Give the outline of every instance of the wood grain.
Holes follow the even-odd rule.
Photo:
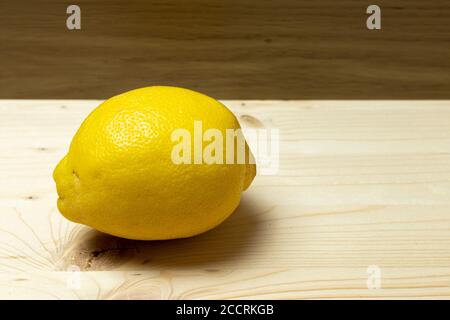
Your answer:
[[[2,0],[0,4],[0,98],[54,98],[102,99],[130,89],[157,84],[168,84],[191,88],[222,99],[450,99],[450,3],[446,0],[421,1],[417,0],[380,0],[375,2],[382,8],[382,28],[379,32],[366,30],[366,9],[369,3],[356,0],[333,1],[281,0],[193,0],[189,1],[169,0],[116,0],[76,0],[82,11],[82,30],[70,31],[66,29],[66,7],[73,2],[50,0]]]
[[[135,299],[307,298],[450,298],[450,101],[224,101],[236,114],[244,127],[276,128],[280,130],[280,166],[278,174],[271,176],[258,176],[249,190],[244,193],[241,204],[231,218],[214,230],[193,238],[169,241],[141,242],[112,237],[67,221],[57,212],[55,187],[51,176],[54,166],[67,150],[71,138],[83,119],[100,102],[92,100],[2,100],[0,107],[0,298]],[[367,268],[374,265],[381,270],[381,289],[369,290]]]

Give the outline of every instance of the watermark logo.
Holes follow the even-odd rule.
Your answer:
[[[66,280],[66,284],[69,289],[75,289],[77,290],[81,288],[81,272],[80,268],[76,265],[71,265],[66,269],[69,274]]]
[[[279,165],[279,148],[280,134],[278,129],[266,129],[262,128],[260,129],[243,129],[243,133],[246,138],[249,145],[252,146],[252,151],[256,158],[256,162],[258,169],[258,174],[263,175],[275,175],[278,173]]]
[[[366,12],[367,14],[371,14],[367,19],[366,23],[367,29],[372,30],[380,30],[381,28],[381,10],[379,6],[377,5],[370,5],[369,7],[368,5]]]
[[[366,282],[368,290],[376,290],[381,288],[381,270],[379,266],[375,265],[369,265],[366,271],[368,275],[367,282]]]
[[[278,172],[279,160],[279,133],[278,129],[228,129],[222,130],[215,128],[209,128],[203,131],[203,125],[202,121],[194,121],[193,137],[191,133],[192,130],[181,128],[174,130],[171,135],[171,140],[175,143],[172,149],[171,158],[172,162],[177,165],[184,164],[252,164],[256,163],[258,167],[258,172],[262,175],[273,175]],[[248,144],[252,146],[253,153],[251,153],[245,138],[247,138]]]
[[[77,5],[69,5],[66,10],[66,14],[71,14],[67,18],[66,22],[66,26],[68,30],[80,30],[81,28],[81,10],[79,6]]]

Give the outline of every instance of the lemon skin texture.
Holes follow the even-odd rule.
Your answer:
[[[69,220],[90,226],[102,232],[124,238],[142,240],[157,240],[190,237],[214,228],[230,216],[239,204],[242,191],[248,188],[256,174],[256,165],[251,163],[237,164],[174,164],[171,157],[174,143],[171,139],[172,130],[183,128],[190,130],[193,137],[194,121],[202,121],[203,130],[218,128],[225,138],[225,129],[240,129],[238,121],[231,111],[218,101],[205,95],[186,89],[174,87],[155,86],[133,90],[110,98],[96,108],[85,120],[73,138],[68,153],[55,168],[53,176],[57,186],[59,211]]]

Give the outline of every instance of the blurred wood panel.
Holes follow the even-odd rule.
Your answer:
[[[105,98],[132,88],[158,84],[176,85],[202,91],[218,98],[255,99],[450,99],[450,2],[446,0],[421,1],[417,0],[382,0],[374,2],[382,8],[382,30],[370,31],[366,29],[366,7],[372,3],[353,0],[334,1],[278,0],[189,0],[129,0],[66,1],[52,0],[2,0],[0,4],[0,98]],[[66,29],[66,6],[77,3],[82,9],[82,30],[70,31]]]
[[[0,101],[0,213],[0,298],[103,299],[149,299],[314,298],[450,298],[450,100],[438,101],[223,101],[237,116],[244,127],[278,128],[280,132],[280,166],[277,175],[268,176],[258,175],[250,188],[243,194],[240,206],[233,215],[217,228],[195,237],[168,241],[133,241],[106,235],[63,218],[56,208],[56,191],[51,171],[66,152],[72,137],[82,121],[100,101],[82,100]],[[367,285],[369,279],[368,266],[377,266],[380,272],[380,289],[369,289]]]

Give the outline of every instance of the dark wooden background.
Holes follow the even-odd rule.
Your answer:
[[[133,88],[158,84],[182,86],[202,91],[218,98],[239,99],[450,99],[450,0],[392,0],[388,1],[334,0],[315,1],[307,0],[100,0],[96,1],[16,0],[0,0],[0,98],[104,98]],[[376,4],[382,8],[382,31],[370,31],[365,28],[366,6]],[[82,9],[82,31],[70,31],[66,29],[66,6],[77,3]]]

